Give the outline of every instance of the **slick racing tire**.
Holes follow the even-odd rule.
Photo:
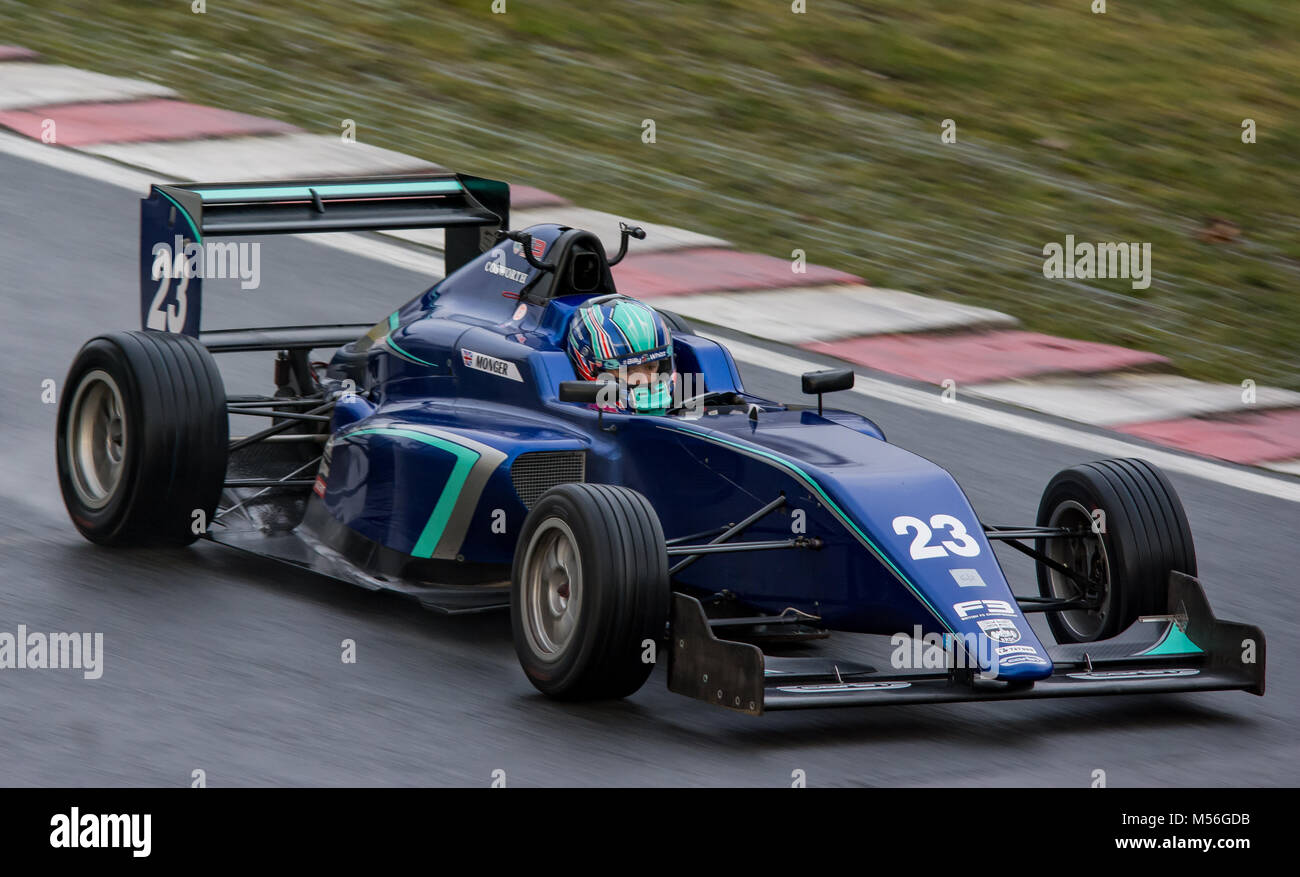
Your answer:
[[[1097,608],[1047,612],[1047,621],[1060,643],[1092,642],[1113,637],[1142,616],[1168,613],[1169,574],[1172,570],[1196,576],[1195,551],[1185,511],[1171,483],[1155,465],[1140,459],[1115,459],[1089,463],[1065,469],[1051,479],[1041,499],[1037,515],[1037,526],[1066,527],[1086,534],[1078,537],[1037,539],[1037,551],[1097,583],[1086,587],[1042,562],[1036,563],[1040,595],[1050,598],[1084,597],[1094,602]]]
[[[212,521],[225,478],[228,437],[226,398],[221,376],[211,354],[192,337],[164,332],[122,331],[96,337],[80,348],[63,386],[57,418],[56,455],[59,480],[65,505],[77,529],[90,541],[111,546],[177,546],[192,543]]]
[[[554,487],[541,497],[526,518],[515,555],[512,579],[511,621],[516,653],[532,685],[553,698],[568,700],[617,699],[631,694],[642,686],[653,668],[647,639],[656,645],[664,637],[669,609],[668,558],[660,521],[644,495],[620,486],[574,483]]]

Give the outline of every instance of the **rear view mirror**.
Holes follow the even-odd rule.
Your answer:
[[[596,403],[605,389],[610,386],[609,382],[597,381],[575,380],[571,381],[563,381],[559,384],[558,399],[563,402],[574,402],[590,404]]]
[[[855,382],[855,374],[851,368],[837,368],[803,373],[802,378],[802,391],[806,394],[816,394],[851,389]]]
[[[819,416],[823,414],[822,393],[851,389],[855,382],[855,374],[851,368],[836,368],[803,373],[802,378],[802,389],[805,394],[816,394],[818,398],[818,412]]]

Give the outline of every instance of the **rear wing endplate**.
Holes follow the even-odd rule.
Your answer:
[[[445,261],[448,275],[495,244],[497,231],[509,227],[509,185],[503,182],[453,173],[403,176],[233,183],[154,185],[141,203],[140,276],[142,328],[199,336],[202,280],[215,265],[217,276],[238,276],[228,272],[233,245],[210,245],[210,238],[252,235],[379,230],[406,228],[446,228]]]

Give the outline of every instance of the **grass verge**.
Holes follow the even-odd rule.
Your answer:
[[[1089,0],[868,0],[807,0],[805,15],[780,0],[626,0],[616,3],[507,0],[505,14],[493,14],[490,0],[430,4],[408,0],[208,0],[203,15],[184,2],[65,0],[55,8],[30,0],[0,0],[0,39],[42,51],[52,61],[166,82],[193,100],[285,119],[320,133],[340,133],[343,119],[355,119],[358,139],[417,155],[457,169],[542,186],[590,207],[716,234],[749,249],[787,257],[798,247],[813,261],[862,274],[871,283],[1004,310],[1038,331],[1157,350],[1193,376],[1300,388],[1300,220],[1297,216],[1300,5],[1258,0],[1110,0],[1106,14],[1091,13]],[[1151,242],[1154,280],[1144,291],[1125,280],[1049,280],[1042,277],[1043,247],[1069,234],[1081,241]],[[1236,227],[1231,241],[1217,241],[1201,231],[1217,217]],[[1254,119],[1258,142],[1242,143],[1242,120]],[[956,143],[940,140],[945,118],[956,123]],[[654,120],[655,143],[643,142],[644,121]]]

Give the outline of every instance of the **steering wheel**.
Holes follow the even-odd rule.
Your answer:
[[[695,406],[704,407],[710,404],[745,404],[740,401],[733,401],[738,399],[737,394],[732,391],[710,391],[684,399],[680,405],[670,410],[670,413],[687,410]]]

